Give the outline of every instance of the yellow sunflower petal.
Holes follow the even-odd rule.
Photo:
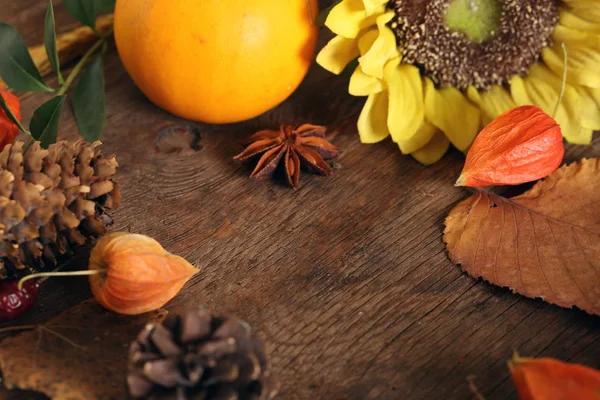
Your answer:
[[[361,66],[358,66],[355,70],[353,74],[350,79],[349,88],[349,93],[354,96],[367,96],[372,94],[377,93],[383,90],[383,84],[382,80],[366,74],[363,72]]]
[[[529,96],[527,92],[523,78],[517,75],[510,78],[510,90],[511,96],[515,102],[519,106],[529,104],[533,104],[533,103]]]
[[[539,63],[531,67],[529,75],[525,78],[513,79],[511,83],[511,92],[515,101],[518,105],[531,104],[537,105],[551,116],[559,96],[561,83],[560,78]],[[587,115],[597,108],[595,103],[590,104],[591,98],[581,97],[579,92],[572,86],[567,85],[562,103],[558,107],[555,119],[560,126],[564,137],[571,143],[582,144],[589,143],[592,137],[592,129],[586,126],[595,124],[592,119],[585,119]],[[518,81],[522,82],[522,87],[514,84]]]
[[[600,3],[596,0],[563,0],[576,15],[589,21],[600,23]]]
[[[585,88],[585,89],[591,97],[596,104],[596,105],[600,110],[600,88]]]
[[[594,103],[596,107],[596,115],[600,114],[600,88],[581,88],[581,90],[585,91],[590,98]],[[588,128],[592,128],[591,126],[587,126]],[[598,130],[597,128],[593,130]]]
[[[563,134],[564,138],[570,143],[575,144],[585,145],[590,144],[593,137],[594,130],[581,125],[575,124],[576,128],[570,129],[565,134],[565,130],[562,130]],[[562,129],[562,124],[560,128]]]
[[[387,61],[393,58],[398,58],[400,55],[397,48],[395,35],[387,25],[388,23],[395,15],[393,10],[381,15],[377,19],[377,23],[379,35],[370,48],[363,56],[359,58],[359,63],[363,71],[368,75],[381,79],[383,78],[383,70]]]
[[[432,81],[428,77],[425,80],[425,114],[428,120],[445,133],[452,144],[461,151],[466,151],[471,144],[478,133],[480,122],[480,110],[469,101],[458,89],[451,87],[436,89]]]
[[[599,23],[587,20],[575,14],[570,10],[563,8],[559,11],[559,24],[565,27],[591,32],[600,33],[600,25]]]
[[[481,104],[481,96],[479,92],[475,87],[471,85],[467,89],[467,90],[466,94],[468,99],[474,104],[478,106],[482,105]]]
[[[432,124],[425,120],[424,120],[416,134],[408,140],[404,141],[400,141],[397,143],[400,149],[403,154],[409,154],[419,150],[428,144],[439,130]]]
[[[575,103],[574,112],[579,113],[581,117],[581,124],[585,127],[594,130],[600,130],[600,109],[591,94],[582,87],[576,87],[576,94],[571,94],[567,101]]]
[[[486,125],[503,113],[515,107],[516,105],[508,91],[501,86],[497,85],[493,85],[488,91],[480,94],[481,98],[481,108],[483,125]]]
[[[558,100],[562,84],[559,77],[543,66],[539,64],[530,66],[529,74],[524,80],[526,89],[532,100],[535,100],[536,96],[538,96],[540,100],[540,104],[538,104],[545,112],[551,115]],[[565,89],[565,97],[572,91],[572,86],[566,84]],[[561,106],[565,106],[564,97]]]
[[[386,138],[389,134],[387,126],[388,100],[388,95],[386,91],[382,91],[382,92],[371,94],[368,98],[359,117],[357,125],[360,138],[362,143],[376,143]]]
[[[387,119],[388,128],[394,142],[406,141],[412,138],[418,131],[424,118],[424,110],[422,86],[419,69],[414,66],[406,64],[399,64],[400,60],[396,59],[388,62],[385,67],[384,75],[384,79],[387,85],[389,94],[389,109]]]
[[[600,77],[595,71],[596,66],[600,64],[600,51],[596,51],[592,49],[587,49],[584,51],[570,51],[571,47],[567,46],[568,51],[567,66],[567,82],[572,84],[585,85],[591,87],[600,87]],[[551,47],[544,48],[541,52],[542,58],[548,67],[556,74],[562,74],[564,66],[564,60],[562,48],[558,44]]]
[[[600,129],[600,112],[594,100],[582,87],[578,86],[566,85],[562,103],[564,104],[568,115],[571,120],[575,120],[584,127],[593,130]],[[530,73],[532,78],[542,80],[550,84],[557,93],[560,93],[562,82],[562,78],[555,75],[548,69],[540,65],[532,67]]]
[[[332,31],[337,34],[350,39],[357,37],[360,31],[371,26],[375,25],[376,18],[385,11],[385,7],[381,6],[370,15],[368,17],[362,0],[344,0],[334,7],[329,14],[326,20],[325,25]]]
[[[549,82],[542,79],[534,79],[531,75],[526,77],[512,76],[510,83],[510,87],[511,95],[517,106],[533,104],[539,107],[545,112],[550,115],[553,113],[559,96],[559,90],[556,90]],[[564,100],[558,107],[554,118],[561,126],[563,133],[569,129],[570,123]],[[532,71],[536,70],[534,65]]]
[[[341,36],[336,36],[321,50],[316,59],[317,63],[327,70],[335,74],[340,74],[348,64],[351,61],[359,56],[359,51],[356,40],[352,39],[347,39]]]
[[[379,32],[377,28],[368,30],[360,35],[358,39],[358,47],[361,56],[367,53],[379,36]]]
[[[416,160],[425,165],[432,165],[438,161],[444,156],[448,149],[450,143],[448,139],[441,131],[437,131],[431,141],[427,145],[411,154]]]
[[[600,35],[589,32],[585,32],[559,25],[554,29],[553,38],[555,43],[553,47],[544,48],[541,53],[544,61],[553,72],[560,76],[562,74],[564,66],[563,59],[563,53],[560,43],[565,42],[568,51],[567,66],[567,82],[574,84],[585,85],[591,87],[600,87],[600,76],[597,72],[597,66],[600,65]]]
[[[380,10],[382,6],[385,6],[388,2],[389,4],[389,0],[363,0],[363,4],[366,12],[367,17],[368,16],[372,15]]]
[[[596,33],[592,31],[582,30],[577,28],[573,28],[565,26],[558,24],[552,34],[553,40],[559,43],[564,42],[568,44],[568,42],[572,42],[576,45],[585,45],[582,47],[587,47],[591,45],[596,49],[600,43],[600,36]]]

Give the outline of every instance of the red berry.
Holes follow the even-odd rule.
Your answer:
[[[18,281],[0,282],[0,321],[7,321],[15,319],[28,310],[34,305],[38,297],[39,291],[39,281],[33,279],[24,282],[23,287],[21,291],[18,290]]]

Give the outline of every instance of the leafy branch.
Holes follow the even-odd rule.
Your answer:
[[[95,22],[99,13],[113,11],[115,0],[63,0],[63,5],[73,17],[94,30],[97,40],[76,64],[66,78],[62,74],[57,47],[56,30],[53,4],[50,0],[45,18],[44,45],[51,67],[57,77],[59,87],[55,88],[48,85],[33,61],[24,40],[14,27],[5,23],[0,23],[0,75],[6,84],[14,90],[24,92],[51,92],[55,96],[43,104],[34,112],[28,130],[19,122],[0,92],[0,109],[4,110],[8,118],[18,126],[21,131],[31,136],[27,148],[36,140],[40,141],[44,148],[57,141],[60,117],[67,97],[66,93],[79,77],[73,96],[73,110],[80,133],[87,140],[91,142],[99,139],[102,135],[105,119],[105,101],[103,63],[104,50],[111,35],[112,29],[103,35],[96,31]]]

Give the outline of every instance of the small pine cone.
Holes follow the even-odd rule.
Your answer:
[[[205,311],[190,311],[180,316],[176,315],[168,316],[162,324],[149,324],[130,346],[129,369],[127,380],[130,395],[135,399],[174,399],[178,400],[197,399],[242,400],[251,399],[270,400],[277,394],[277,384],[270,372],[264,342],[251,334],[250,327],[244,322],[234,317],[216,317]]]
[[[112,219],[106,211],[116,208],[120,201],[119,187],[112,179],[118,166],[115,156],[104,157],[97,148],[101,143],[86,144],[82,142],[70,143],[62,141],[52,145],[46,150],[41,147],[39,142],[34,142],[26,152],[22,141],[7,145],[0,154],[0,233],[2,237],[0,244],[0,279],[17,277],[33,272],[55,267],[60,257],[73,252],[78,247],[104,234],[107,226],[112,225]]]

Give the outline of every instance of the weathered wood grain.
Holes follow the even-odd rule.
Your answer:
[[[247,320],[271,342],[274,368],[282,383],[281,399],[360,399],[364,398],[451,399],[472,398],[465,378],[474,374],[477,387],[489,399],[515,398],[505,362],[515,349],[527,356],[551,356],[600,368],[600,319],[576,310],[567,310],[522,297],[465,276],[447,258],[442,241],[442,221],[453,205],[469,194],[453,186],[464,157],[455,150],[434,166],[427,168],[402,155],[390,141],[370,146],[360,144],[353,123],[347,124],[330,139],[343,150],[335,174],[328,179],[303,173],[297,193],[280,182],[258,182],[247,179],[250,169],[231,160],[241,150],[238,140],[257,130],[296,120],[339,125],[352,119],[362,102],[344,95],[344,80],[326,75],[316,66],[301,89],[280,107],[254,120],[240,124],[217,126],[191,123],[171,116],[150,104],[133,85],[113,50],[106,59],[108,99],[105,151],[118,155],[123,196],[122,207],[115,213],[116,231],[129,229],[156,237],[168,250],[198,261],[203,269],[167,309],[204,305],[217,312],[232,312]],[[41,322],[90,296],[85,279],[46,281],[38,308],[22,319],[23,323]],[[1,20],[17,23],[29,40],[40,39],[45,2],[36,0],[0,0]],[[188,149],[160,153],[156,146],[162,130],[176,125],[191,126],[200,134],[199,151]],[[590,146],[569,146],[567,160],[600,155],[600,137]],[[62,137],[75,137],[76,128],[72,115],[66,112],[62,122]],[[46,99],[41,94],[24,99],[23,114],[27,116]],[[68,20],[61,7],[56,7],[60,19]],[[75,261],[75,267],[84,268],[84,258]]]

